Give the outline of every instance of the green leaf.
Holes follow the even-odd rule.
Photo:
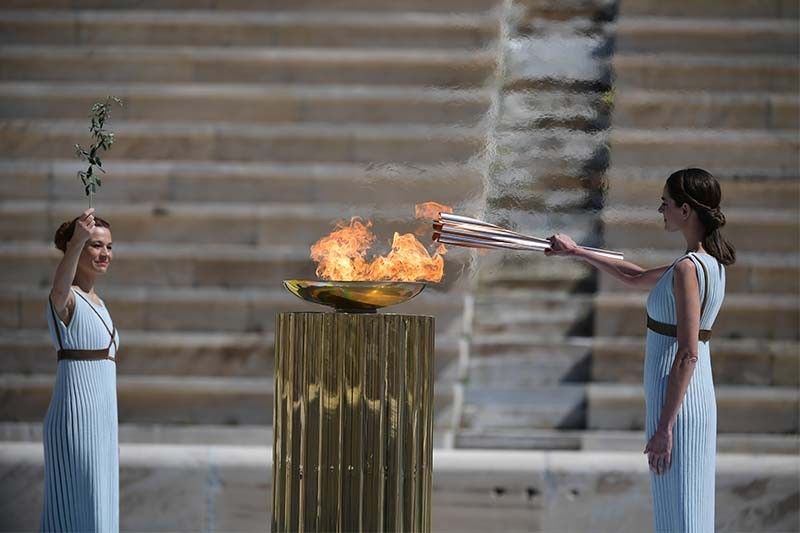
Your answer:
[[[75,144],[76,156],[89,163],[89,167],[76,173],[83,183],[86,195],[90,197],[90,208],[92,204],[92,196],[102,184],[99,175],[95,174],[95,168],[102,173],[106,173],[102,166],[100,151],[106,151],[110,149],[114,141],[114,133],[104,129],[105,122],[110,116],[112,105],[116,104],[123,108],[124,102],[115,96],[107,96],[105,102],[95,102],[90,109],[90,132],[95,141],[88,150],[84,148],[79,144]]]

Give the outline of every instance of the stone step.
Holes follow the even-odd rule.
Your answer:
[[[511,264],[502,264],[499,258],[481,258],[480,269],[478,270],[479,290],[492,291],[496,289],[505,290],[514,289],[528,291],[548,290],[569,291],[578,293],[593,292],[596,284],[593,279],[594,271],[588,264],[578,261],[553,261],[546,257],[528,255]]]
[[[797,95],[762,92],[746,93],[651,91],[625,90],[616,95],[614,100],[613,121],[616,127],[650,128],[657,129],[672,128],[731,129],[797,130],[800,125],[800,99]]]
[[[119,375],[170,375],[174,376],[267,377],[273,374],[274,333],[172,331],[133,330],[126,327],[121,333],[123,345],[117,360],[117,371]],[[54,347],[41,319],[38,324],[25,324],[29,329],[0,330],[0,372],[10,374],[47,374],[55,371]],[[122,328],[123,323],[116,319]]]
[[[729,0],[723,3],[713,0],[698,0],[688,3],[682,0],[627,0],[621,6],[620,18],[639,15],[655,16],[676,16],[690,18],[730,18],[737,19],[770,18],[796,19],[798,15],[798,4],[792,0]]]
[[[482,177],[476,169],[456,164],[419,165],[401,164],[374,165],[347,163],[242,162],[163,160],[141,161],[116,159],[107,165],[110,178],[100,193],[104,202],[129,204],[138,202],[217,203],[231,202],[318,203],[371,206],[382,209],[402,205],[410,206],[428,199],[436,199],[443,203],[451,201],[457,204],[480,194],[483,188]],[[86,202],[82,187],[76,183],[76,174],[83,164],[76,159],[52,160],[0,160],[0,194],[4,199],[49,200],[59,202]],[[390,189],[392,194],[375,194]]]
[[[498,527],[505,531],[543,530],[556,531],[619,531],[619,516],[610,517],[583,509],[626,507],[624,532],[648,530],[653,517],[648,493],[649,475],[639,452],[602,453],[465,450],[435,450],[434,473],[440,493],[433,501],[433,531],[469,533],[490,531]],[[121,523],[124,530],[148,530],[155,522],[160,530],[203,529],[209,522],[204,513],[213,517],[214,528],[227,531],[256,531],[270,521],[269,507],[262,504],[270,499],[270,448],[235,446],[167,446],[127,445],[121,448]],[[774,518],[762,518],[783,501],[793,501],[798,458],[791,456],[752,457],[738,454],[723,454],[717,459],[719,512],[733,531],[763,530],[776,523],[775,530],[790,531],[797,522],[791,510]],[[14,530],[33,530],[38,522],[20,509],[39,508],[41,500],[43,472],[41,451],[31,444],[12,444],[0,456],[2,473],[7,479],[2,502]],[[742,489],[767,476],[770,481],[768,494],[748,505],[755,519],[744,518],[736,511],[741,505]],[[214,487],[213,498],[207,494]],[[164,510],[165,498],[170,507]]]
[[[593,303],[591,295],[575,295],[567,293],[553,293],[529,291],[523,293],[514,289],[515,297],[511,297],[507,291],[494,290],[489,293],[476,298],[473,325],[473,330],[475,335],[496,334],[528,334],[539,335],[552,340],[562,340],[570,336],[591,335],[591,318]]]
[[[251,287],[256,286],[276,287],[282,279],[314,279],[314,266],[310,261],[307,248],[295,246],[275,246],[261,249],[248,246],[202,246],[134,244],[125,246],[125,261],[120,261],[112,267],[113,275],[103,282],[103,286],[132,287]],[[50,287],[54,270],[62,255],[54,246],[38,243],[0,243],[0,254],[3,266],[3,283],[7,286],[21,284],[34,287]]]
[[[650,475],[640,450],[628,452],[587,452],[436,449],[433,460],[437,491],[432,507],[433,531],[467,533],[493,531],[643,531],[652,528],[652,509],[649,492]],[[183,445],[124,444],[120,446],[120,524],[123,531],[171,531],[184,530],[257,531],[270,522],[271,464],[272,448],[268,446]],[[797,531],[797,514],[793,512],[800,459],[794,454],[759,456],[740,454],[719,454],[716,466],[718,523],[730,531]],[[0,447],[0,473],[5,481],[0,488],[0,510],[10,530],[28,531],[37,529],[40,517],[29,510],[41,508],[44,472],[42,448],[40,443],[10,443]],[[620,514],[593,512],[597,509],[624,509],[624,527],[620,529]]]
[[[575,450],[599,452],[616,451],[641,452],[643,435],[641,431],[553,430],[544,429],[532,430],[519,429],[492,433],[483,433],[479,431],[461,430],[456,433],[455,447],[463,449],[561,450]],[[201,425],[119,424],[119,440],[123,447],[132,444],[175,445],[271,446],[273,437],[273,427],[266,425],[239,426]],[[798,454],[798,438],[793,435],[724,433],[717,436],[717,454]],[[0,422],[0,441],[8,445],[12,443],[40,443],[42,439],[42,424],[38,422]],[[443,444],[440,439],[434,441],[434,449],[441,448]],[[441,437],[441,432],[434,431],[434,438]]]
[[[219,377],[207,378],[161,376],[119,376],[117,380],[118,414],[120,423],[259,425],[270,424],[272,420],[273,378]],[[12,422],[21,421],[40,421],[44,419],[50,400],[54,381],[54,375],[27,375],[1,374],[0,379],[0,420]]]
[[[479,48],[491,42],[499,32],[499,19],[487,13],[462,14],[454,13],[399,13],[389,16],[382,12],[302,11],[274,12],[208,11],[139,10],[29,11],[0,11],[0,44],[27,44],[112,46],[116,45],[239,46],[391,47]]]
[[[771,341],[764,339],[727,339],[722,338],[711,340],[711,357],[715,383],[725,385],[740,385],[796,387],[800,384],[800,346],[797,342],[785,341]],[[591,369],[591,381],[596,382],[623,383],[641,383],[643,374],[644,357],[646,341],[644,337],[623,337],[611,338],[595,337],[592,346]]]
[[[273,374],[274,333],[270,331],[259,333],[221,331],[160,330],[137,330],[117,319],[123,330],[123,346],[117,360],[118,375],[165,375],[176,376],[267,377]],[[26,324],[24,328],[0,329],[0,373],[29,375],[55,372],[54,346],[41,319],[38,324]],[[436,338],[434,365],[435,379],[446,378],[445,371],[458,357],[458,339],[442,331]],[[439,330],[446,330],[445,324],[439,321]]]
[[[262,248],[248,246],[219,244],[212,247],[203,245],[159,244],[130,244],[121,246],[116,243],[117,262],[111,267],[113,274],[103,281],[102,287],[150,288],[179,287],[245,288],[262,287],[277,288],[283,279],[315,279],[315,266],[309,258],[308,246],[273,246]],[[52,274],[62,254],[53,246],[42,243],[0,243],[0,258],[3,276],[0,286],[11,287],[19,286],[49,288],[52,282]],[[448,253],[443,281],[431,287],[433,292],[450,290],[458,284],[464,269],[464,264],[469,258],[468,252],[453,248]],[[124,250],[124,261],[119,260],[121,250]]]
[[[726,208],[732,207],[761,208],[768,206],[779,209],[800,209],[800,180],[797,173],[790,170],[759,168],[731,168],[715,167],[713,172],[721,184],[723,205]],[[667,178],[676,168],[611,167],[606,174],[606,196],[605,205],[610,207],[625,206],[652,205],[660,202],[659,198]]]
[[[712,328],[714,339],[729,339],[756,338],[769,340],[800,341],[800,307],[797,295],[749,294],[727,294],[722,308]],[[594,330],[595,336],[610,337],[622,336],[631,337],[641,337],[645,331],[645,294],[600,293],[595,297]]]
[[[271,446],[273,439],[273,428],[269,425],[241,425],[235,426],[194,424],[190,425],[146,424],[123,423],[119,425],[118,434],[119,441],[122,445],[133,444],[169,445],[180,444],[195,445],[199,444],[237,446]],[[42,439],[42,424],[38,422],[0,422],[0,442],[8,443],[15,442],[33,442],[40,443]]]
[[[629,287],[607,274],[598,271],[584,262],[566,259],[529,256],[527,261],[520,260],[518,264],[495,266],[494,261],[487,267],[482,261],[479,276],[480,290],[509,289],[532,291],[543,290],[567,290],[578,293],[593,292],[598,286],[601,291],[615,291]],[[795,252],[780,253],[748,252],[739,250],[736,264],[726,267],[726,287],[729,292],[744,293],[768,293],[783,294],[800,292],[800,260]],[[670,249],[641,248],[637,249],[618,248],[624,255],[626,260],[645,267],[652,267],[671,264],[681,253],[679,242],[675,242],[675,246]]]
[[[751,252],[796,253],[800,244],[800,226],[797,221],[800,216],[797,211],[789,209],[785,210],[775,209],[766,210],[759,208],[725,209],[727,222],[722,231],[733,243],[737,250]],[[670,247],[677,252],[685,248],[685,240],[677,233],[665,234],[663,226],[663,217],[656,210],[660,200],[653,200],[653,210],[629,207],[606,208],[602,214],[605,241],[610,248],[666,249]]]
[[[305,302],[297,298],[281,287],[279,279],[265,290],[252,287],[237,289],[186,287],[158,287],[148,288],[141,286],[129,289],[112,286],[98,290],[123,333],[127,330],[137,330],[151,332],[184,332],[266,334],[274,331],[275,313],[288,311],[323,312],[331,308]],[[0,289],[0,300],[5,311],[1,327],[11,329],[44,329],[49,288],[33,289],[25,287]],[[456,331],[460,325],[463,302],[459,295],[441,293],[432,288],[410,301],[387,309],[390,313],[427,314],[437,318],[437,333]]]
[[[550,385],[566,382],[589,382],[591,366],[591,338],[571,337],[559,342],[547,337],[527,333],[514,335],[477,335],[472,339],[467,379],[470,385],[485,387],[498,387],[523,388]]]
[[[584,385],[570,384],[562,384],[555,386],[534,386],[522,388],[514,388],[503,386],[487,387],[469,384],[464,389],[464,402],[460,426],[460,430],[490,432],[521,428],[550,429],[583,429],[586,424],[586,397]]]
[[[800,391],[793,387],[770,387],[721,386],[714,388],[718,412],[717,417],[717,432],[722,433],[798,433],[798,403],[800,403]],[[644,428],[645,400],[643,388],[639,385],[617,384],[592,384],[587,386],[588,412],[588,429],[609,430],[640,430]]]
[[[521,388],[570,382],[642,383],[645,342],[644,337],[570,337],[560,343],[534,334],[501,335],[480,335],[473,338],[470,348],[468,383],[483,386],[505,386]],[[712,342],[712,357],[715,383],[724,385],[797,386],[800,380],[800,344],[789,341],[770,341],[762,339],[729,339],[719,338]]]
[[[754,19],[732,20],[727,18],[711,19],[690,18],[683,16],[675,17],[621,16],[614,28],[616,51],[623,53],[666,53],[737,54],[784,54],[797,56],[798,52],[798,29],[796,21],[788,19]]]
[[[738,55],[734,56],[685,54],[616,54],[612,60],[617,90],[636,88],[656,90],[685,90],[689,91],[706,90],[735,91],[770,91],[796,94],[798,90],[798,66],[794,58],[776,55]]]
[[[452,126],[408,125],[381,126],[377,125],[292,124],[266,125],[231,123],[210,123],[138,121],[134,122],[118,121],[112,127],[116,137],[112,151],[103,157],[104,163],[112,163],[115,158],[145,160],[178,157],[183,160],[313,162],[385,163],[395,161],[428,164],[457,161],[464,162],[479,151],[483,136],[479,129]],[[5,144],[4,157],[9,158],[66,158],[74,154],[76,142],[87,144],[86,121],[23,119],[0,120],[0,142]]]
[[[586,90],[581,92],[555,89],[551,90],[540,89],[535,91],[509,91],[503,95],[501,114],[497,130],[507,134],[512,134],[521,130],[543,128],[551,129],[561,127],[565,127],[581,131],[595,131],[607,128],[609,124],[608,114],[609,104],[607,96],[601,92]]]
[[[116,381],[118,404],[118,416],[120,424],[197,425],[217,425],[236,426],[271,425],[273,412],[273,393],[274,379],[270,377],[208,377],[142,376],[120,375]],[[45,417],[51,397],[55,376],[51,374],[20,375],[16,374],[0,374],[0,422],[41,422]],[[451,402],[449,390],[445,387],[442,391],[434,391],[434,409],[437,413]]]
[[[780,254],[748,253],[738,253],[736,263],[726,267],[726,291],[733,293],[756,293],[795,294],[800,293],[800,258],[796,253]],[[682,253],[677,249],[673,252],[639,249],[637,250],[621,250],[625,255],[626,260],[645,267],[653,267],[661,265],[669,265]],[[605,273],[599,273],[599,287],[601,291],[612,292],[627,288],[625,284]]]
[[[429,220],[414,219],[414,205],[397,206],[376,212],[372,206],[340,205],[306,203],[292,204],[259,204],[255,203],[221,204],[181,204],[165,203],[115,204],[108,202],[97,206],[96,215],[109,218],[114,239],[124,248],[130,244],[208,244],[253,245],[262,248],[306,243],[310,246],[333,230],[338,222],[348,222],[356,216],[373,221],[373,230],[378,238],[374,246],[384,253],[389,251],[394,232],[417,234],[432,254],[435,248],[431,238],[432,230]],[[52,242],[54,229],[63,221],[72,219],[86,208],[86,202],[56,204],[46,201],[17,201],[0,201],[0,238],[6,241]],[[456,198],[440,198],[447,203]],[[31,219],[39,222],[25,226]]]
[[[460,430],[455,437],[455,446],[462,449],[523,450],[579,450],[587,453],[608,451],[623,452],[642,452],[644,445],[644,435],[642,431],[576,430],[518,429],[487,432],[477,430]],[[797,454],[799,450],[797,435],[729,433],[722,433],[717,436],[717,454],[735,453],[759,455],[772,454]]]
[[[458,51],[443,49],[434,50],[421,48],[400,50],[344,48],[215,47],[106,46],[101,48],[86,46],[38,46],[4,45],[0,47],[0,80],[126,82],[198,82],[354,84],[455,87],[481,86],[494,70],[495,54],[491,51]]]
[[[439,0],[434,3],[427,0],[409,0],[399,3],[395,0],[272,0],[267,4],[259,0],[6,0],[3,5],[7,9],[48,9],[71,10],[99,9],[111,11],[135,9],[162,10],[193,10],[268,12],[300,11],[315,12],[327,10],[344,11],[376,11],[388,14],[407,12],[455,13],[488,11],[498,6],[499,0]]]
[[[94,102],[103,101],[109,93],[121,98],[125,105],[112,111],[112,121],[216,121],[230,123],[311,123],[452,124],[473,125],[481,119],[489,108],[489,94],[485,91],[470,88],[466,90],[376,86],[215,84],[180,83],[91,84],[71,82],[2,82],[0,86],[0,119],[84,119]]]
[[[762,165],[766,167],[790,169],[797,172],[798,167],[797,154],[800,149],[800,143],[795,132],[788,130],[773,131],[753,130],[721,130],[681,128],[667,129],[619,128],[612,132],[609,139],[612,163],[616,166],[659,166],[672,165],[678,167],[691,160],[692,165],[704,168]]]

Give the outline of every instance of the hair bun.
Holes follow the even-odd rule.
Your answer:
[[[718,208],[714,208],[707,211],[707,220],[708,224],[711,228],[709,229],[716,229],[725,225],[726,223],[726,218],[723,212]]]
[[[66,253],[67,245],[74,232],[76,219],[70,221],[66,221],[61,224],[56,231],[54,237],[54,243],[57,249],[61,250],[61,251]]]
[[[718,228],[724,226],[726,221],[725,219],[725,215],[719,207],[711,211],[711,218],[718,224]]]

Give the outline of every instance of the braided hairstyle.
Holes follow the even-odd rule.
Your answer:
[[[720,230],[726,223],[726,218],[720,208],[721,196],[721,189],[718,181],[713,175],[703,169],[695,168],[687,168],[673,173],[667,180],[666,186],[672,199],[680,206],[686,203],[696,212],[700,221],[705,229],[705,235],[702,243],[705,250],[723,265],[730,265],[736,262],[736,254],[734,246],[722,236]]]
[[[76,217],[74,220],[63,222],[56,231],[54,237],[54,242],[56,247],[63,252],[66,252],[67,245],[74,233],[77,221],[81,217]],[[111,228],[109,222],[95,215],[94,216],[95,227]]]

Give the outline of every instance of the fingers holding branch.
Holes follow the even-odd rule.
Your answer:
[[[78,218],[75,223],[75,228],[72,239],[81,244],[87,241],[90,237],[92,232],[96,226],[94,215],[94,209],[90,208],[83,212]]]

